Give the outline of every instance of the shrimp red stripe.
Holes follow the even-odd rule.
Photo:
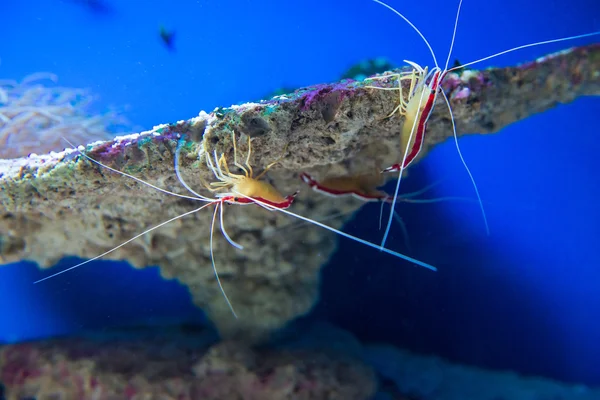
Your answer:
[[[298,193],[298,190],[294,194],[287,196],[285,201],[277,203],[265,199],[260,197],[241,197],[230,195],[222,197],[220,201],[222,202],[226,202],[230,204],[246,205],[249,204],[258,204],[263,203],[273,208],[280,209],[286,209],[290,207]]]
[[[436,93],[438,89],[441,80],[439,72],[436,72],[432,78],[431,91],[428,97],[424,108],[419,119],[415,135],[416,135],[414,144],[406,158],[402,167],[398,164],[395,164],[387,168],[382,172],[396,172],[407,167],[417,156],[420,152],[422,148],[427,122],[432,112],[436,97]]]
[[[378,201],[383,201],[389,203],[393,202],[392,201],[391,197],[387,195],[379,195],[381,196],[374,195],[370,196],[358,191],[354,190],[339,190],[330,188],[325,186],[321,184],[311,176],[306,173],[301,173],[300,178],[315,191],[320,193],[334,197],[349,196],[353,196],[363,201],[369,202]]]

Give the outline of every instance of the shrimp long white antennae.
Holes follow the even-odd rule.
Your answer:
[[[452,38],[450,47],[444,69],[445,72],[448,68],[448,67],[451,57],[455,41],[457,30],[458,22],[462,5],[463,0],[460,0],[455,19],[455,21]]]
[[[109,254],[131,242],[144,235],[152,231],[169,223],[184,217],[191,214],[195,213],[209,206],[214,203],[203,204],[201,207],[195,209],[179,215],[150,228],[128,240],[113,248],[95,257],[68,268],[62,271],[56,273],[44,278],[34,282],[36,284],[47,280],[82,266],[90,262],[94,261],[103,257]]]
[[[381,230],[382,224],[383,214],[385,202],[383,200],[380,205],[379,222],[379,228],[377,229]],[[393,205],[391,205],[391,212],[394,212]]]
[[[200,194],[195,191],[186,183],[181,174],[179,164],[181,146],[183,142],[183,139],[180,139],[177,144],[175,155],[174,164],[176,175],[179,181],[190,193],[194,194],[200,200],[213,202],[216,199],[210,199]]]
[[[390,6],[379,0],[372,0],[386,7],[399,16],[411,26],[419,35],[422,38],[432,54],[436,68],[432,69],[431,73],[441,71],[438,84],[447,72],[448,65],[451,57],[455,42],[457,29],[462,5],[462,0],[460,0],[456,14],[451,43],[444,69],[442,72],[437,62],[437,59],[429,43],[421,32],[402,14]],[[458,143],[458,139],[453,114],[447,98],[441,89],[435,87],[433,102],[437,101],[438,90],[442,92],[448,105],[453,127],[453,133],[460,160],[467,172],[475,190],[483,216],[486,232],[489,236],[490,232],[486,214],[480,194],[472,173],[469,168],[463,156]],[[381,243],[382,249],[385,244],[391,225],[392,215],[390,215],[384,237]],[[392,209],[395,205],[397,200],[397,192],[399,188],[399,183],[398,181],[392,205]],[[406,159],[406,151],[405,156],[401,165],[399,179],[400,181],[403,171],[404,163]],[[415,126],[414,122],[410,137],[408,144],[411,144]],[[423,90],[419,103],[420,110],[423,98]],[[428,119],[434,107],[432,107],[429,114],[426,118]],[[420,119],[415,118],[415,123]]]
[[[434,187],[440,184],[442,180],[439,180],[426,186],[420,189],[413,192],[405,193],[402,195],[403,199],[415,197],[424,193],[425,193]]]
[[[503,51],[499,52],[483,58],[477,60],[462,64],[456,67],[449,69],[448,72],[452,71],[476,64],[496,57],[502,55],[526,48],[533,47],[541,45],[561,42],[566,41],[579,39],[594,36],[600,35],[600,31],[594,32],[578,35],[567,37],[548,40],[527,44],[519,46]]]
[[[479,191],[478,187],[472,174],[470,170],[465,161],[459,146],[457,133],[455,121],[452,112],[451,108],[450,103],[445,93],[442,90],[442,95],[448,108],[450,113],[453,132],[454,140],[459,156],[470,178],[472,185],[475,190],[477,198],[484,221],[486,232],[489,236],[490,232],[487,217]]]
[[[464,158],[458,142],[458,138],[455,121],[450,103],[443,89],[439,90],[442,94],[446,104],[447,104],[452,124],[454,141],[460,159],[464,167],[468,174],[477,197],[482,214],[487,235],[489,235],[490,231],[486,213],[483,204],[478,187],[473,176],[473,175]],[[444,74],[447,72],[455,42],[457,29],[463,0],[459,0],[459,3],[456,14],[451,43],[444,69]],[[436,99],[437,97],[437,89],[436,91]]]
[[[239,250],[243,250],[243,246],[232,240],[225,228],[223,216],[224,202],[217,200],[212,220],[209,243],[210,241],[210,250],[211,262],[216,281],[223,296],[230,310],[237,320],[238,316],[234,309],[232,304],[225,291],[216,268],[214,257],[213,243],[214,235],[214,226],[217,212],[219,211],[220,217],[220,228],[223,235],[230,244]],[[176,174],[180,182],[186,189],[200,198],[206,198],[199,194],[190,187],[184,180],[179,169],[179,158],[183,139],[178,140],[175,156],[175,168]],[[211,168],[215,174],[215,170]]]
[[[243,246],[232,240],[230,236],[228,234],[225,229],[223,217],[224,202],[221,202],[220,219],[220,223],[221,231],[226,239],[231,245],[240,250],[243,250]]]
[[[417,265],[436,272],[438,269],[431,265],[416,259],[394,251],[384,248],[380,248],[379,246],[368,241],[349,234],[329,226],[322,223],[292,212],[286,209],[272,207],[265,203],[257,199],[251,198],[241,193],[235,192],[241,197],[245,197],[252,200],[254,202],[261,205],[265,208],[273,211],[277,211],[307,222],[325,229],[349,239],[373,248],[378,249],[386,253],[405,260]]]
[[[211,261],[214,274],[218,285],[220,290],[224,297],[228,306],[236,319],[239,318],[235,311],[224,289],[216,268],[216,265],[214,259],[213,241],[214,233],[214,226],[216,218],[217,213],[219,206],[223,207],[223,203],[217,203],[213,215],[211,227],[210,238],[210,249]],[[223,231],[222,219],[221,220],[221,230]],[[220,216],[222,217],[222,211]]]
[[[415,30],[425,43],[427,46],[434,60],[435,66],[438,67],[437,59],[435,53],[433,49],[426,38],[416,26],[406,17],[401,13],[395,9],[384,2],[379,0],[372,0],[375,2],[387,8],[393,12],[400,17]]]
[[[464,201],[469,202],[473,201],[474,202],[478,200],[465,197],[453,196],[445,196],[441,197],[426,199],[410,199],[412,198],[402,199],[402,203],[424,204],[428,204],[449,201]]]
[[[145,185],[163,193],[171,195],[176,197],[193,200],[200,201],[214,201],[209,199],[205,200],[202,197],[198,198],[179,194],[163,189],[141,179],[134,176],[118,170],[108,166],[88,156],[82,152],[77,149],[70,141],[63,137],[66,142],[79,152],[80,155],[92,162],[111,171],[134,180]]]
[[[396,185],[392,202],[391,206],[391,210],[386,227],[384,235],[379,247],[381,251],[385,251],[385,244],[387,240],[392,223],[393,219],[393,212],[399,195],[400,185],[402,177],[404,170],[404,165],[410,151],[410,145],[412,142],[413,135],[415,134],[415,129],[418,124],[419,118],[414,118],[413,124],[409,138],[407,147],[404,152],[404,154],[400,168]],[[426,91],[422,89],[419,101],[419,110],[423,101],[424,94]],[[379,2],[378,0],[373,1]]]
[[[409,233],[406,224],[400,215],[394,210],[392,210],[394,218],[400,227],[401,230],[403,235],[404,240],[404,244],[407,250],[411,252],[410,240]]]

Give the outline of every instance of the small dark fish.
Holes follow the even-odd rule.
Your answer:
[[[456,71],[460,71],[464,70],[464,68],[458,68],[459,67],[463,66],[462,65],[462,64],[457,58],[456,60],[455,58],[454,63],[452,68],[457,68]]]
[[[107,1],[103,0],[70,0],[72,3],[77,4],[85,8],[92,13],[98,15],[106,16],[114,14],[115,12],[114,8]]]
[[[159,32],[161,40],[168,50],[173,52],[175,51],[174,42],[175,31],[169,31],[163,26],[161,26]]]

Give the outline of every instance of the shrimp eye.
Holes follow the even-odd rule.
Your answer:
[[[235,197],[232,199],[236,202],[240,201],[239,200],[239,197]]]

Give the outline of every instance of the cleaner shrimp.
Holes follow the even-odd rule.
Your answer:
[[[377,173],[334,177],[325,178],[320,181],[316,179],[312,176],[304,172],[300,174],[300,179],[316,192],[333,197],[338,197],[351,196],[365,202],[391,202],[391,198],[386,192],[376,189],[384,184],[383,176],[377,170]]]
[[[374,172],[375,173],[332,177],[327,177],[319,181],[312,176],[305,172],[301,173],[300,178],[315,192],[331,197],[352,197],[364,202],[380,202],[381,206],[379,220],[379,229],[381,230],[382,224],[383,208],[385,204],[393,204],[393,197],[386,192],[377,188],[384,185],[385,181],[383,177],[383,172],[379,169]],[[448,196],[433,198],[414,198],[430,190],[439,183],[439,181],[413,192],[401,194],[403,195],[396,200],[406,203],[428,204],[433,203],[456,200],[463,201],[470,201],[471,199],[460,197]],[[405,247],[410,250],[408,230],[401,216],[400,216],[392,206],[391,213],[400,226],[405,242]]]
[[[219,158],[215,155],[216,165],[212,161],[209,155],[205,157],[207,166],[218,180],[217,182],[203,183],[208,191],[215,192],[225,189],[236,190],[246,195],[241,197],[231,192],[219,193],[213,198],[202,195],[193,190],[184,180],[179,169],[179,162],[182,140],[178,142],[174,160],[176,174],[179,181],[194,197],[175,193],[158,187],[136,177],[103,164],[80,151],[82,156],[92,162],[111,171],[132,179],[161,192],[170,195],[190,200],[205,202],[206,204],[172,218],[148,229],[115,247],[93,258],[34,282],[39,283],[57,276],[101,258],[111,253],[146,234],[181,218],[198,212],[212,205],[215,206],[211,224],[210,239],[210,254],[213,271],[219,288],[227,304],[234,316],[238,318],[231,302],[226,294],[216,268],[213,249],[214,229],[218,212],[221,231],[226,240],[235,248],[242,250],[244,247],[232,240],[225,228],[223,221],[223,212],[224,204],[248,205],[254,202],[254,196],[274,209],[290,207],[298,192],[284,198],[271,184],[258,180],[267,173],[270,168],[279,162],[279,159],[270,164],[257,177],[253,177],[252,169],[248,162],[251,153],[250,146],[246,164],[247,169],[237,162],[237,149],[235,145],[235,137],[232,132],[234,147],[234,164],[245,171],[245,175],[232,174],[229,170],[224,155]],[[201,157],[207,155],[206,147],[202,147]]]
[[[345,197],[350,196],[355,198],[364,202],[378,202],[392,204],[393,198],[387,192],[377,189],[385,183],[381,172],[377,171],[376,173],[324,178],[323,180],[318,180],[309,174],[304,172],[300,174],[300,178],[314,191],[321,194],[332,197]],[[403,195],[396,200],[408,203],[431,203],[452,200],[471,200],[467,198],[450,196],[427,199],[415,199],[415,197],[426,192],[438,184],[440,182],[436,182],[414,192],[402,194]]]
[[[178,194],[156,186],[139,178],[108,166],[83,153],[81,146],[77,149],[84,158],[102,167],[143,184],[162,193],[180,198],[206,203],[199,207],[176,216],[150,228],[107,251],[99,255],[34,282],[36,284],[50,279],[101,258],[132,242],[148,233],[179,219],[196,213],[210,206],[215,206],[211,223],[210,240],[210,252],[212,268],[219,288],[235,318],[239,318],[231,302],[226,294],[216,268],[213,249],[214,228],[218,212],[221,231],[225,239],[235,248],[243,251],[243,246],[235,242],[226,231],[223,220],[223,210],[225,204],[245,205],[256,204],[270,211],[278,211],[325,229],[373,248],[378,249],[377,245],[346,233],[324,224],[291,212],[287,210],[292,204],[298,192],[288,196],[281,195],[270,183],[259,180],[275,165],[280,161],[283,155],[277,160],[271,163],[259,174],[255,177],[249,161],[252,150],[250,136],[248,140],[248,152],[244,166],[238,162],[237,149],[234,131],[232,135],[234,151],[234,165],[242,170],[244,174],[235,174],[230,171],[224,154],[218,156],[216,150],[210,153],[206,145],[206,139],[199,155],[200,159],[204,158],[207,166],[217,180],[213,182],[202,182],[206,189],[215,194],[215,197],[208,197],[200,194],[189,186],[184,180],[179,167],[180,150],[183,139],[179,140],[175,154],[174,161],[175,172],[179,181],[193,196]],[[403,254],[387,249],[382,249],[386,253],[431,270],[436,271],[435,267]],[[75,148],[73,144],[67,141],[71,146]]]
[[[466,163],[459,146],[456,125],[449,100],[439,84],[450,72],[469,66],[512,52],[526,48],[600,35],[600,31],[526,44],[496,53],[486,57],[450,68],[448,68],[454,46],[460,13],[463,0],[459,0],[449,52],[443,69],[439,66],[436,55],[428,41],[419,29],[404,15],[386,3],[381,0],[372,0],[387,8],[405,21],[420,37],[424,42],[432,55],[435,66],[430,71],[411,61],[403,60],[413,68],[412,72],[391,75],[398,80],[398,88],[387,88],[371,87],[376,89],[399,90],[399,104],[389,116],[397,112],[405,118],[401,133],[401,142],[404,154],[401,162],[386,168],[383,172],[399,172],[392,203],[392,209],[398,198],[399,190],[403,172],[415,159],[421,151],[428,120],[433,110],[437,97],[440,92],[449,110],[455,144],[460,159],[468,174],[476,194],[487,233],[489,234],[489,227],[485,211],[478,188],[472,173]],[[380,247],[384,248],[391,226],[393,214],[390,214],[385,232]],[[402,80],[411,80],[406,100],[402,95]]]

